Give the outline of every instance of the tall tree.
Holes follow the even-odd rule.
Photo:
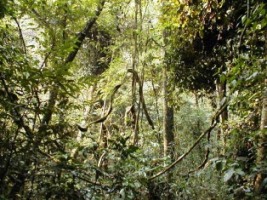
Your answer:
[[[266,164],[265,163],[267,159],[267,132],[267,79],[265,78],[264,80],[262,98],[261,120],[260,129],[261,132],[258,141],[259,146],[257,152],[257,157],[256,161],[260,169],[264,168]],[[267,191],[266,186],[266,173],[265,173],[260,170],[256,177],[255,184],[255,189],[258,194],[259,194],[263,193]],[[264,31],[265,45],[265,60],[267,57],[267,34],[266,27]],[[266,76],[266,68],[265,66],[265,71],[263,72]]]
[[[169,158],[171,162],[173,162],[175,158],[174,157],[175,148],[174,133],[174,109],[171,103],[170,97],[171,91],[170,89],[171,87],[168,74],[167,66],[164,66],[163,69],[163,89],[162,87],[163,93],[163,139],[164,145],[163,143],[164,149],[164,157]],[[167,183],[171,183],[173,176],[172,172],[168,172],[167,175]],[[168,200],[174,199],[173,198],[173,196],[170,190],[169,190],[166,195]]]
[[[266,91],[267,85],[267,81],[265,78],[265,87],[263,92],[262,101],[262,107],[261,120],[261,124],[260,128],[261,132],[258,142],[259,146],[257,153],[257,164],[259,165],[260,169],[263,169],[265,165],[267,152],[266,144],[267,140],[267,95],[267,89]],[[256,177],[255,184],[255,189],[258,194],[260,194],[266,192],[266,184],[264,180],[266,180],[266,173],[265,173],[260,170]]]

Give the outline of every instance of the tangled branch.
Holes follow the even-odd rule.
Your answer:
[[[210,126],[206,131],[202,133],[192,146],[188,149],[189,150],[174,161],[174,162],[161,171],[149,178],[149,180],[152,180],[162,175],[168,171],[172,169],[187,156],[190,154],[190,153],[199,143],[206,135],[210,134],[213,129],[217,126],[219,119],[219,117],[224,110],[225,108],[228,104],[229,100],[226,100],[221,106],[220,108],[215,114],[212,119],[211,125]],[[205,166],[205,162],[203,162],[204,164]]]

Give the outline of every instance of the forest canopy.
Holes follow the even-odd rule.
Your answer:
[[[267,81],[266,77],[267,53],[267,3],[261,0],[59,0],[0,0],[0,199],[138,199],[156,200],[233,199],[259,200],[267,198]]]

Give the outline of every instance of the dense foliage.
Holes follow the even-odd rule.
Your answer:
[[[232,0],[228,1],[212,0],[152,0],[34,0],[5,0],[0,3],[0,199],[186,199],[265,199],[267,191],[267,160],[266,155],[267,131],[266,57],[267,49],[267,3],[261,0]]]

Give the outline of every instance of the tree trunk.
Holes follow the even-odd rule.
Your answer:
[[[266,174],[266,170],[264,174],[263,170],[266,165],[266,163],[267,155],[266,157],[267,151],[267,78],[265,78],[262,99],[262,104],[261,123],[260,129],[261,133],[260,136],[258,140],[258,146],[256,158],[256,163],[259,169],[260,169],[256,177],[254,184],[254,188],[256,193],[259,194],[266,193],[266,186],[265,187],[265,192],[264,189],[264,181],[266,185],[266,180],[267,179]],[[267,36],[267,30],[265,30],[265,60],[267,57],[267,40],[266,42]],[[266,67],[265,69],[265,75],[266,73]],[[265,161],[265,165],[264,164]]]
[[[137,100],[136,95],[136,90],[137,82],[136,77],[133,73],[132,86],[132,102],[133,110],[132,115],[134,123],[133,131],[134,133],[133,140],[133,144],[136,145],[138,144],[139,136],[139,109],[136,109],[135,105]],[[138,31],[138,20],[139,6],[139,1],[137,0],[135,0],[135,30],[133,33],[134,44],[134,48],[132,66],[133,71],[137,71],[138,59],[138,36],[136,32]]]
[[[266,162],[267,158],[267,113],[267,79],[265,79],[265,85],[263,97],[262,102],[262,109],[261,120],[261,124],[260,131],[261,129],[261,134],[258,141],[259,146],[257,152],[257,157],[256,161],[259,168],[260,169],[259,172],[256,177],[254,185],[255,187],[255,192],[259,194],[263,193],[264,187],[263,189],[264,183],[265,178],[266,180],[266,175],[263,171],[264,162]]]
[[[106,149],[108,145],[108,135],[107,130],[104,124],[104,123],[103,121],[100,125],[99,134],[100,135],[99,142],[102,148]],[[107,105],[106,106],[107,102],[105,101],[104,100],[104,104],[102,108],[101,118],[105,116],[105,112]]]
[[[163,136],[164,144],[164,156],[170,156],[171,160],[175,159],[174,158],[174,135],[173,131],[174,127],[174,113],[173,108],[170,104],[170,94],[169,88],[167,82],[167,70],[165,67],[164,71],[163,76],[164,74],[163,87],[164,102],[163,105],[163,130],[164,138]]]
[[[163,106],[163,131],[164,151],[164,156],[166,157],[170,157],[171,162],[175,161],[174,154],[174,110],[172,105],[170,105],[170,90],[168,82],[168,78],[167,73],[168,73],[166,65],[163,70],[164,70],[163,75],[163,95],[164,99]],[[173,195],[170,191],[169,184],[172,180],[173,175],[171,172],[167,172],[167,183],[166,200],[170,200],[174,199]]]
[[[220,117],[221,128],[218,130],[217,135],[217,140],[219,144],[221,144],[218,150],[219,154],[224,154],[225,152],[226,139],[226,135],[228,116],[228,110],[226,106],[225,108],[221,114]],[[218,79],[216,85],[217,95],[218,103],[217,107],[219,108],[226,97],[226,81],[222,81]]]

